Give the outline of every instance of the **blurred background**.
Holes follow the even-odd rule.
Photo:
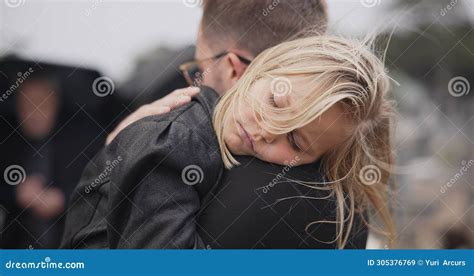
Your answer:
[[[104,143],[106,135],[127,115],[143,104],[159,98],[177,88],[186,86],[178,68],[181,63],[192,59],[201,10],[195,3],[200,1],[179,0],[171,1],[86,1],[0,0],[0,171],[2,179],[0,190],[0,244],[2,248],[52,248],[58,245],[69,196],[77,183],[84,167]],[[398,153],[397,186],[393,199],[400,248],[474,248],[474,186],[474,98],[472,90],[474,83],[474,0],[405,1],[401,0],[329,1],[330,33],[352,37],[363,37],[369,33],[378,34],[381,53],[386,49],[386,64],[393,79],[393,92],[400,111],[396,147]],[[367,248],[385,248],[376,235],[371,235]]]

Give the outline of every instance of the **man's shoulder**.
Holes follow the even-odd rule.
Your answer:
[[[135,186],[143,177],[152,178],[157,175],[170,177],[180,182],[187,183],[180,180],[185,178],[189,173],[193,174],[197,172],[201,176],[200,181],[195,187],[201,197],[205,197],[210,189],[215,186],[223,170],[223,165],[216,136],[212,126],[212,120],[213,96],[209,96],[206,91],[204,95],[200,95],[189,104],[163,115],[150,116],[134,123],[122,131],[106,149],[106,153],[109,157],[120,156],[123,161],[114,171],[113,177],[122,189],[122,185]]]
[[[133,123],[122,131],[111,144],[111,148],[114,148],[113,143],[118,144],[124,147],[135,145],[139,140],[144,144],[150,145],[159,141],[161,143],[170,143],[179,142],[179,144],[192,146],[197,142],[208,147],[210,151],[214,151],[219,148],[212,124],[212,115],[215,104],[217,100],[217,95],[212,89],[204,88],[201,93],[188,104],[173,110],[165,114],[149,116],[137,121]],[[186,141],[186,139],[191,139],[191,141]],[[154,148],[146,147],[151,150]]]

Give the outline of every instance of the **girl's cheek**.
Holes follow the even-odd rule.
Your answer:
[[[294,162],[295,159],[298,158],[293,152],[285,148],[277,147],[275,147],[269,144],[268,148],[264,149],[263,153],[261,154],[265,161],[278,164],[284,166]]]
[[[248,112],[244,112],[243,115],[244,119],[247,124],[253,124],[255,121],[255,119],[253,115],[253,112],[247,111]]]

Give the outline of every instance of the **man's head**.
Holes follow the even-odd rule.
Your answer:
[[[320,33],[325,33],[327,22],[327,8],[324,0],[245,0],[241,1],[229,0],[203,0],[203,14],[199,29],[197,40],[196,60],[206,60],[200,63],[200,69],[203,73],[202,78],[202,84],[214,88],[218,93],[222,94],[235,84],[248,66],[240,57],[251,59],[264,50],[289,39],[304,36],[304,30],[311,28]],[[216,59],[208,59],[226,51],[230,53]]]

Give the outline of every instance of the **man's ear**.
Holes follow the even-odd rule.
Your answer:
[[[227,58],[227,62],[229,63],[231,68],[230,77],[231,84],[233,85],[241,78],[248,66],[248,65],[241,61],[239,57],[235,54],[234,53],[230,53],[225,57]]]

